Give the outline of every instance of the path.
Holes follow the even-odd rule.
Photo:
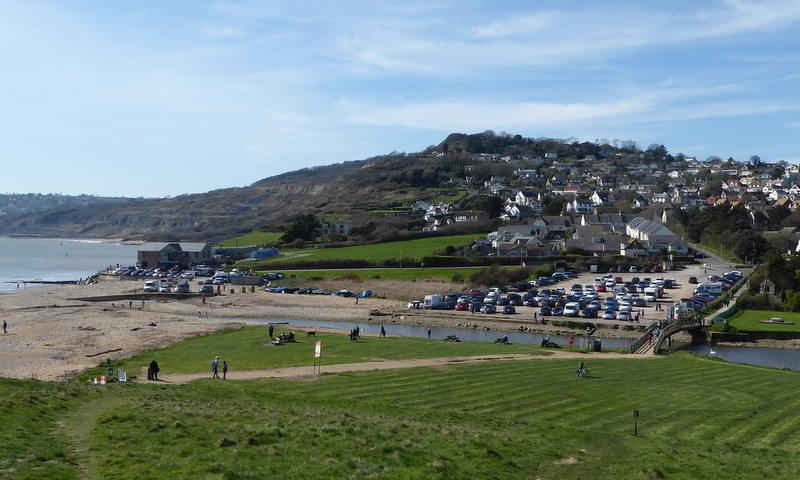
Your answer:
[[[70,410],[58,421],[58,425],[62,428],[70,444],[72,452],[76,458],[80,480],[90,480],[94,478],[91,473],[95,468],[92,455],[88,452],[89,438],[91,431],[97,424],[98,418],[109,410],[116,408],[124,403],[123,399],[111,397],[104,397],[81,404]]]
[[[320,373],[325,374],[377,370],[387,370],[426,367],[432,367],[493,361],[526,360],[587,359],[633,359],[660,358],[656,356],[647,356],[608,352],[597,352],[587,353],[571,352],[564,350],[554,350],[548,354],[517,354],[473,356],[418,359],[390,360],[369,362],[322,365]],[[256,370],[228,371],[228,380],[247,380],[269,378],[299,378],[316,376],[311,365],[306,366],[286,367],[264,370]],[[193,373],[171,374],[161,371],[159,375],[159,381],[151,381],[137,377],[136,381],[147,383],[184,384],[198,379],[211,378],[211,373]]]

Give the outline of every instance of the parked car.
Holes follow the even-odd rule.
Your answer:
[[[210,285],[202,285],[199,291],[199,293],[204,294],[212,294],[214,293],[214,289],[213,285],[208,284]]]
[[[455,310],[460,311],[467,311],[469,308],[469,304],[466,302],[457,302],[455,306]]]
[[[690,284],[697,284],[698,282],[698,281],[697,277],[693,276],[690,276],[688,282]]]
[[[516,310],[514,306],[510,305],[507,305],[503,307],[502,313],[505,314],[515,314],[516,312]]]
[[[491,314],[496,313],[496,309],[495,305],[491,304],[485,304],[480,308],[481,313],[487,314]]]

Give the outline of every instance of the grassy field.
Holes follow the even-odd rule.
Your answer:
[[[296,331],[297,343],[288,345],[284,348],[275,348],[269,345],[268,329],[264,326],[235,329],[220,333],[192,338],[160,351],[152,351],[123,362],[120,367],[132,372],[139,372],[143,366],[147,366],[152,357],[156,357],[162,369],[177,373],[191,373],[209,371],[211,359],[216,356],[241,370],[261,369],[290,366],[307,365],[312,362],[315,342],[319,340],[324,342],[326,364],[354,363],[375,360],[390,360],[458,356],[463,349],[457,342],[432,342],[428,339],[412,338],[393,338],[379,339],[372,337],[363,337],[361,342],[354,343],[345,335],[319,333],[317,337],[306,338],[305,331]],[[527,353],[532,352],[531,345],[500,345],[475,342],[470,349],[470,354],[481,355],[504,353]],[[276,325],[274,334],[289,332],[286,325]],[[86,376],[99,376],[102,372],[87,372]],[[550,354],[549,350],[534,349],[545,355]]]
[[[234,247],[269,244],[277,241],[283,234],[279,232],[252,232],[241,236],[228,239],[220,243],[220,246],[225,247]]]
[[[792,312],[760,311],[758,310],[740,310],[729,319],[729,325],[743,332],[800,332],[800,313]],[[775,317],[783,319],[785,323],[761,323],[765,320],[768,320]]]
[[[187,385],[115,384],[95,388],[77,380],[67,386],[29,381],[0,380],[3,393],[0,474],[14,479],[135,478],[259,479],[263,478],[514,479],[548,478],[679,479],[733,479],[794,478],[800,467],[800,399],[792,386],[800,377],[794,372],[735,365],[682,353],[659,359],[591,359],[592,378],[576,379],[574,360],[532,360],[323,375],[313,379],[241,381],[201,380]],[[264,328],[238,330],[192,340],[155,353],[164,369],[205,370],[213,354],[226,354],[233,371],[246,365],[309,364],[307,344],[273,348],[280,354],[272,358],[260,345]],[[322,339],[328,361],[356,361],[368,358],[402,358],[436,355],[477,355],[532,347],[443,342],[401,338],[367,338],[356,345],[327,333]],[[639,410],[638,436],[633,435],[633,410]],[[131,367],[149,359],[150,354],[130,360]]]
[[[299,261],[334,260],[366,260],[370,261],[402,258],[418,259],[450,246],[458,247],[469,243],[482,235],[476,234],[460,235],[428,238],[404,241],[335,248],[319,248],[295,250],[283,250],[282,253],[290,254],[267,260],[266,264],[284,264]]]
[[[422,281],[426,280],[443,281],[449,281],[459,274],[463,279],[468,280],[470,276],[487,267],[448,268],[405,268],[401,269],[383,268],[351,270],[294,270],[290,272],[296,276],[295,283],[308,283],[305,281],[318,279],[329,280],[357,278],[362,281],[373,279],[405,281]],[[518,267],[501,267],[505,268],[520,268]]]

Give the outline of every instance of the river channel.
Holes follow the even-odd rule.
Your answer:
[[[800,352],[795,350],[757,347],[693,345],[688,348],[691,353],[715,357],[733,363],[754,365],[773,368],[800,371]],[[536,333],[442,327],[431,327],[431,338],[442,339],[450,335],[456,335],[462,340],[469,341],[492,342],[507,334],[511,343],[540,345],[544,335]],[[300,329],[321,328],[348,330],[357,325],[338,322],[293,320],[289,321],[273,320],[262,320],[263,324],[272,323],[286,323],[286,329],[293,327]],[[624,338],[612,338],[581,336],[574,336],[574,344],[576,348],[587,348],[595,340],[599,340],[602,348],[628,348],[636,340]],[[388,336],[427,337],[428,327],[424,326],[390,324],[385,326]],[[380,324],[357,324],[362,331],[378,335],[380,329]],[[568,336],[550,335],[550,340],[564,347],[568,346]],[[276,331],[281,332],[281,325],[276,325]]]

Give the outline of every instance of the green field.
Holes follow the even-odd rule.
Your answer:
[[[293,250],[282,250],[283,255],[265,261],[266,264],[285,264],[300,261],[335,260],[362,260],[373,261],[404,258],[417,259],[430,255],[449,246],[459,247],[467,244],[480,237],[480,233],[461,235],[429,238],[355,246],[334,248],[317,248]]]
[[[241,236],[228,239],[220,243],[219,246],[226,247],[241,247],[245,246],[270,244],[278,241],[283,234],[279,232],[252,232]]]
[[[92,387],[84,381],[102,370],[90,371],[68,385],[2,379],[0,475],[17,479],[135,478],[260,479],[264,478],[511,479],[656,479],[760,479],[795,478],[800,466],[800,401],[793,386],[800,378],[797,372],[736,365],[680,353],[658,359],[589,359],[592,378],[576,379],[574,360],[526,360],[453,365],[443,368],[421,368],[329,374],[297,380],[227,381],[206,379],[183,385],[126,383]],[[214,354],[229,360],[232,379],[239,368],[311,363],[312,342],[265,348],[264,326],[204,336],[126,362],[130,373],[155,354],[164,371],[203,371]],[[475,355],[536,349],[519,345],[505,346],[467,342],[446,344],[438,340],[366,337],[355,344],[331,334],[321,334],[325,363],[445,355]],[[638,436],[634,436],[633,410],[638,410]]]
[[[318,279],[331,280],[357,277],[362,281],[373,279],[408,281],[422,281],[426,280],[441,281],[451,281],[455,275],[460,275],[464,279],[469,279],[471,275],[487,267],[467,267],[463,268],[405,268],[399,269],[383,268],[348,270],[291,270],[292,274],[296,275],[298,280],[307,280]],[[518,267],[501,267],[505,268],[520,268]]]
[[[760,311],[758,310],[740,310],[728,320],[729,325],[743,332],[800,332],[800,313],[793,312]],[[784,320],[784,323],[764,323],[763,320],[768,320],[775,317]]]

